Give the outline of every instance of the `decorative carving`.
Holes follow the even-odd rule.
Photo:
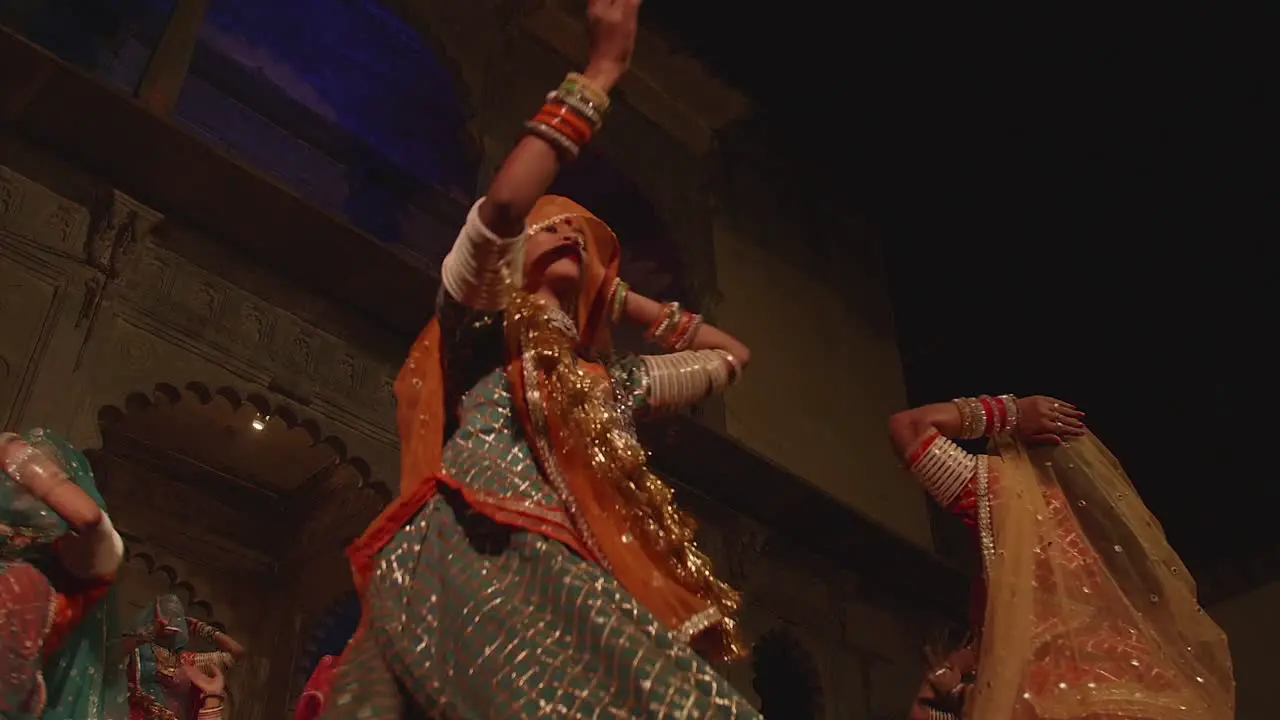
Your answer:
[[[78,207],[70,203],[59,202],[45,220],[44,225],[57,246],[65,248],[70,247],[73,241],[73,234],[78,218],[77,213]]]
[[[291,359],[294,365],[300,369],[309,370],[313,368],[313,344],[312,339],[303,333],[299,333],[293,338]]]
[[[351,354],[343,354],[338,360],[335,380],[338,384],[339,389],[345,392],[349,392],[358,389],[359,385],[359,374],[360,368],[357,360]]]
[[[225,294],[225,290],[218,288],[206,282],[201,282],[195,286],[190,295],[189,307],[196,319],[206,322],[213,320],[218,316]]]
[[[383,377],[381,381],[377,392],[375,396],[375,405],[378,409],[383,410],[394,409],[395,405],[394,386],[395,380],[391,377]]]
[[[262,310],[254,305],[244,305],[241,310],[241,321],[237,333],[244,342],[251,346],[256,346],[262,343],[267,337],[267,321]]]
[[[113,279],[125,273],[130,260],[135,254],[135,245],[148,235],[163,216],[117,190],[113,190],[111,199],[108,206],[97,219],[86,241],[86,258],[91,266]]]
[[[20,186],[10,177],[11,173],[4,168],[0,168],[0,218],[4,218],[16,209],[20,195]]]
[[[84,280],[84,293],[74,326],[77,329],[81,328],[85,323],[91,320],[96,310],[103,285],[100,276],[94,276]]]
[[[139,263],[141,267],[124,278],[132,299],[149,317],[242,359],[248,359],[248,351],[270,376],[292,378],[287,382],[296,390],[307,388],[309,393],[319,389],[342,399],[354,413],[388,429],[393,425],[392,379],[385,364],[368,357],[339,338],[323,332],[168,251],[151,245]],[[383,378],[381,387],[367,383],[365,378]]]
[[[155,351],[148,342],[140,340],[129,341],[122,338],[117,342],[120,355],[126,362],[128,367],[135,371],[149,368]]]

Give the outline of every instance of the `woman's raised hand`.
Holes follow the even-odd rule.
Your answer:
[[[1069,403],[1048,396],[1031,396],[1018,399],[1019,420],[1016,432],[1021,441],[1033,443],[1062,444],[1064,438],[1083,436],[1088,433],[1083,421],[1085,414]]]
[[[629,68],[636,40],[638,25],[638,16],[641,0],[588,0],[587,15],[591,44],[590,56],[586,75],[606,93]]]
[[[183,665],[182,669],[192,684],[196,687],[205,695],[225,695],[225,677],[219,668],[215,667],[203,668],[191,665]]]

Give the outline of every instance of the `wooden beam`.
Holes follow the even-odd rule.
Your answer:
[[[138,88],[137,97],[146,108],[161,116],[171,115],[186,77],[206,15],[208,0],[176,0],[164,32],[156,46]]]

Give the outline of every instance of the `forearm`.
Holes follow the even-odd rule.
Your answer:
[[[673,304],[663,304],[640,294],[626,291],[624,286],[625,295],[623,316],[629,322],[649,330],[648,337],[669,350],[721,350],[731,355],[740,372],[750,361],[750,349],[736,338],[720,329],[703,322],[700,316],[690,314]],[[682,320],[694,324],[685,338],[678,337],[679,324]],[[660,325],[673,311],[675,316],[670,319],[670,333],[663,333]],[[662,341],[682,340],[678,345]]]
[[[556,178],[564,158],[563,149],[536,134],[529,134],[522,138],[506,159],[491,183],[486,199],[479,207],[480,220],[496,234],[506,237],[519,235],[523,231],[525,219],[539,198],[546,193]],[[609,63],[594,63],[582,74],[594,88],[605,95],[611,92],[621,75],[621,69]]]
[[[208,623],[188,616],[187,620],[188,630],[191,635],[207,642],[215,645],[227,654],[237,659],[244,655],[244,649],[235,639]],[[204,655],[218,656],[222,653],[205,653]]]
[[[889,423],[889,433],[892,444],[900,459],[906,463],[924,439],[935,431],[946,438],[961,438],[962,420],[959,410],[953,402],[926,405],[900,412],[891,417]]]
[[[107,578],[114,575],[123,559],[124,543],[107,514],[99,509],[97,522],[77,533],[63,536],[56,544],[55,550],[62,566],[72,575],[81,579]]]
[[[463,305],[484,312],[496,312],[506,306],[507,276],[504,270],[513,261],[526,231],[526,218],[554,181],[564,160],[577,154],[581,144],[589,141],[601,122],[602,113],[607,109],[607,93],[617,79],[610,72],[597,68],[579,76],[572,75],[553,93],[535,119],[526,124],[530,132],[519,141],[499,170],[486,195],[473,206],[459,235],[441,267],[442,286],[449,296]],[[587,111],[593,113],[593,120],[585,120]]]
[[[1005,433],[1018,424],[1018,411],[1015,398],[1006,395],[998,398],[960,398],[948,403],[933,404],[896,414],[889,421],[889,432],[892,444],[908,469],[921,483],[926,492],[941,505],[967,517],[973,517],[981,529],[989,520],[989,473],[998,466],[999,458],[969,454],[950,438],[973,439]],[[983,552],[987,554],[989,536],[983,531]]]

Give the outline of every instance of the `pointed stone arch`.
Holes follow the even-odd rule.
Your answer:
[[[289,712],[293,712],[302,691],[321,659],[328,655],[340,655],[357,628],[361,615],[361,607],[358,595],[352,590],[341,595],[316,615],[304,621],[291,677],[291,683]]]

